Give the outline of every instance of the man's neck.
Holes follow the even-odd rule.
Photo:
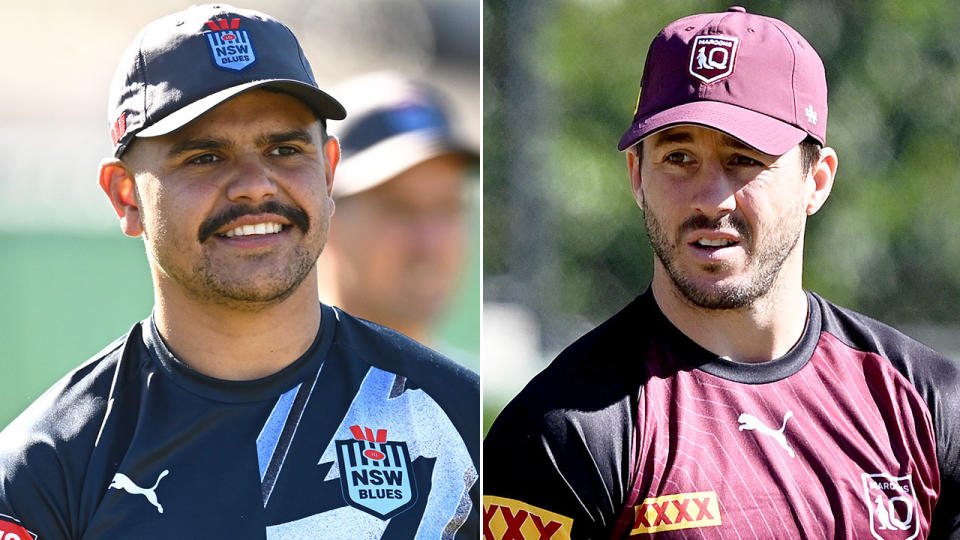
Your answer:
[[[291,364],[310,348],[319,330],[321,313],[315,282],[308,278],[287,299],[252,310],[236,309],[191,297],[175,286],[161,286],[156,288],[154,314],[156,325],[164,341],[176,357],[194,370],[214,378],[229,380],[252,380],[276,373]]]
[[[720,310],[706,309],[694,305],[685,298],[662,268],[656,268],[652,288],[658,305],[666,317],[682,332],[700,346],[716,354],[739,362],[756,363],[773,360],[786,354],[798,341],[802,335],[806,323],[808,308],[806,296],[802,289],[799,272],[784,268],[767,294],[745,308]]]

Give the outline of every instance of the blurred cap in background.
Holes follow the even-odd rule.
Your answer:
[[[330,131],[340,139],[342,155],[333,192],[335,198],[344,197],[373,188],[415,166],[435,157],[447,154],[460,156],[467,164],[474,165],[479,162],[479,153],[457,133],[444,98],[433,87],[395,73],[383,71],[364,75],[345,81],[331,91],[340,98],[350,113],[349,119],[331,123]]]

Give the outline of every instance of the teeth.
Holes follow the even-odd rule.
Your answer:
[[[732,244],[733,242],[727,239],[718,239],[714,240],[702,238],[697,242],[701,245],[712,247],[722,247],[727,246]]]
[[[272,234],[278,233],[282,230],[283,226],[278,223],[268,222],[270,223],[262,223],[239,226],[223,234],[227,237]]]

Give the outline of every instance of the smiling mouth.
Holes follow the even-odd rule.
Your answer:
[[[310,228],[310,218],[302,209],[275,201],[270,201],[258,206],[240,204],[233,206],[205,220],[200,226],[198,232],[198,240],[201,244],[214,236],[221,238],[230,238],[242,236],[277,234],[294,227],[306,234]],[[223,230],[231,224],[244,221],[249,222]],[[257,216],[245,218],[243,216]]]
[[[264,223],[251,224],[239,226],[220,234],[215,236],[230,238],[245,236],[275,234],[281,232],[284,227],[282,224],[274,222],[266,222]]]

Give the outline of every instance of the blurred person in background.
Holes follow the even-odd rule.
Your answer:
[[[459,137],[440,91],[422,82],[389,72],[375,72],[351,79],[333,88],[351,114],[342,122],[331,122],[330,131],[341,141],[342,157],[333,191],[336,207],[324,256],[318,261],[320,298],[353,314],[387,326],[460,360],[465,353],[435,339],[434,330],[460,280],[467,250],[466,205],[470,178],[474,177],[479,154]]]
[[[838,306],[803,288],[803,247],[808,218],[821,209],[831,192],[838,165],[838,154],[827,146],[827,84],[822,60],[808,42],[785,22],[732,7],[727,12],[692,15],[672,22],[655,37],[648,50],[635,114],[618,147],[625,151],[631,192],[641,210],[655,256],[651,286],[622,310],[568,347],[506,406],[492,426],[484,443],[484,528],[488,538],[827,538],[955,538],[960,536],[960,459],[960,368],[949,359],[887,325]]]

